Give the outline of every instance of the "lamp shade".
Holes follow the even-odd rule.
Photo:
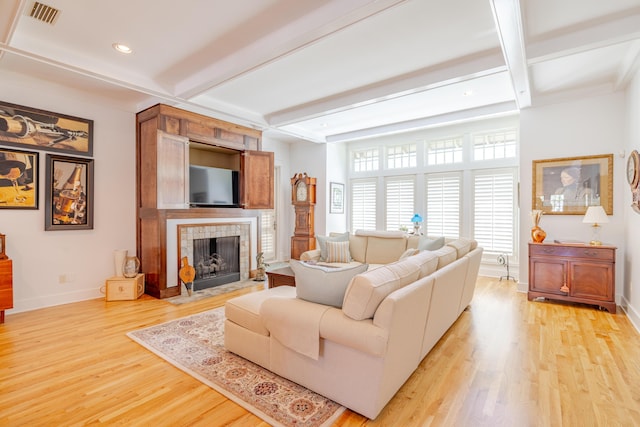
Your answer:
[[[412,217],[411,222],[415,223],[422,222],[423,220],[423,218],[417,213]]]
[[[583,219],[583,223],[595,224],[599,224],[608,223],[609,221],[607,214],[602,206],[590,206],[587,210],[585,215]]]

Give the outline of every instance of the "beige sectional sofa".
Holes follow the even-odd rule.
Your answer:
[[[225,346],[229,350],[372,419],[376,417],[442,336],[457,319],[472,300],[482,252],[474,240],[455,239],[436,251],[422,251],[356,275],[348,283],[341,308],[296,298],[296,288],[283,286],[245,295],[229,300],[225,306]],[[363,261],[379,260],[366,255],[372,247],[368,241]],[[327,272],[326,284],[330,282],[331,272]]]
[[[357,230],[355,234],[343,233],[332,233],[323,241],[322,236],[318,236],[318,248],[302,253],[300,257],[301,261],[313,262],[318,264],[338,267],[350,264],[368,263],[371,268],[397,261],[404,254],[409,250],[409,255],[418,250],[418,246],[424,243],[425,249],[438,249],[451,240],[440,237],[433,237],[410,235],[402,232]],[[350,263],[338,262],[331,260],[327,261],[321,257],[322,253],[321,247],[327,244],[326,241],[333,239],[339,241],[341,237],[347,239],[351,258]]]

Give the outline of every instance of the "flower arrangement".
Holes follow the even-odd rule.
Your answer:
[[[543,214],[543,211],[541,210],[532,210],[530,214],[531,216],[532,222],[534,226],[539,226],[539,223],[541,218]]]

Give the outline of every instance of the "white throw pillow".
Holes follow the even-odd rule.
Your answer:
[[[331,263],[347,263],[351,262],[351,258],[349,248],[349,242],[338,242],[326,241],[327,253],[327,257],[326,262]]]
[[[441,237],[434,239],[429,238],[425,236],[421,236],[418,245],[418,249],[421,251],[425,250],[434,251],[439,249],[443,247],[445,243],[445,238]]]
[[[352,278],[358,274],[366,271],[369,264],[361,264],[354,267],[336,268],[326,267],[306,264],[295,260],[290,260],[290,266],[294,273],[296,284],[296,294],[298,298],[321,304],[334,306],[340,308],[342,307],[345,292]]]
[[[327,257],[327,253],[326,242],[330,241],[335,242],[340,242],[349,241],[349,231],[344,233],[333,236],[316,236],[317,243],[320,249],[320,261],[326,262]]]

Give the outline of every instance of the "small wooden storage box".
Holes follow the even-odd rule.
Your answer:
[[[105,289],[105,297],[107,301],[130,300],[137,300],[144,292],[145,283],[144,282],[144,274],[139,274],[134,278],[116,277],[112,277],[106,280]]]

